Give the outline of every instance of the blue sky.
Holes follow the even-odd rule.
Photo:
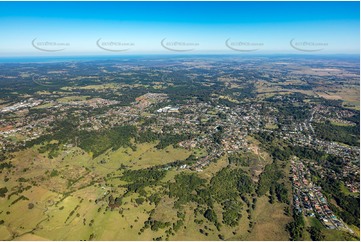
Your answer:
[[[359,2],[0,2],[0,56],[97,55],[147,54],[204,53],[244,54],[249,53],[289,53],[350,54],[359,53],[360,39],[360,23]],[[237,51],[230,49],[229,46],[234,47]]]

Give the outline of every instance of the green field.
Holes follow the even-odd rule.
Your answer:
[[[3,170],[0,186],[8,189],[6,196],[0,199],[0,212],[4,221],[0,228],[0,238],[6,240],[14,239],[19,240],[151,240],[157,238],[173,240],[218,240],[220,235],[227,239],[248,239],[252,240],[271,239],[287,239],[287,234],[284,229],[285,224],[291,219],[282,213],[285,205],[280,203],[270,204],[265,197],[259,199],[252,217],[255,226],[248,232],[250,221],[247,217],[246,206],[242,205],[242,216],[238,225],[234,227],[223,225],[218,232],[217,227],[200,213],[196,214],[197,203],[191,202],[175,209],[174,205],[176,200],[165,195],[166,184],[174,181],[176,175],[184,171],[174,168],[168,170],[158,185],[145,186],[144,194],[136,192],[128,193],[126,186],[130,183],[120,179],[125,169],[136,171],[145,169],[179,160],[184,160],[191,154],[202,156],[206,154],[204,150],[190,151],[169,146],[164,149],[156,149],[157,142],[151,143],[136,144],[136,149],[122,147],[114,151],[109,150],[93,159],[91,154],[77,147],[69,147],[65,149],[59,149],[59,153],[55,158],[49,159],[48,152],[38,153],[41,146],[37,145],[29,149],[17,152],[11,161],[14,167],[8,170]],[[225,155],[216,162],[212,163],[201,172],[186,171],[189,175],[194,173],[208,181],[228,165],[228,159]],[[150,217],[156,221],[171,224],[157,230],[143,228],[144,224]],[[121,206],[112,209],[108,204],[109,194],[122,197]],[[221,222],[223,207],[218,203],[214,203],[214,211]],[[153,194],[159,194],[161,200],[157,205],[148,201],[147,197]],[[176,231],[172,229],[172,224],[179,220],[178,213],[183,213],[182,224]],[[268,232],[261,236],[263,229]],[[49,144],[58,144],[55,140]],[[271,215],[266,211],[273,211]],[[279,223],[272,223],[275,219]]]

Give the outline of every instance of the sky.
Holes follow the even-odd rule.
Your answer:
[[[0,56],[41,56],[64,55],[119,55],[142,54],[208,54],[240,54],[259,53],[280,54],[284,53],[297,54],[358,54],[360,46],[360,2],[0,2]]]

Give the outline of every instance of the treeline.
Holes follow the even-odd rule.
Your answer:
[[[164,134],[156,133],[149,131],[145,131],[143,132],[139,132],[137,136],[136,137],[136,142],[140,143],[151,142],[158,140],[159,140],[159,142],[155,147],[158,149],[163,149],[168,146],[171,145],[175,145],[184,140],[192,138],[188,135],[182,134]]]
[[[197,202],[203,200],[203,201],[208,199],[207,196],[204,200],[204,197],[198,197],[198,195],[205,195],[202,191],[201,193],[201,188],[205,189],[205,185],[206,181],[207,180],[199,178],[196,174],[191,173],[191,174],[182,173],[175,176],[175,182],[169,184],[169,196],[177,198],[177,202],[176,203],[178,206],[193,201]]]
[[[352,122],[356,123],[357,126],[361,125],[360,124],[360,112],[356,112],[353,116],[349,117],[346,117],[345,119]]]
[[[233,169],[226,167],[215,174],[208,185],[205,179],[201,179],[195,174],[190,174],[184,173],[178,174],[175,178],[175,182],[169,184],[169,196],[177,198],[175,206],[178,207],[189,202],[195,202],[201,206],[205,206],[205,210],[201,210],[204,217],[213,223],[219,229],[220,224],[213,208],[214,203],[216,202],[222,205],[222,210],[223,224],[230,226],[234,226],[238,225],[241,215],[242,204],[241,197],[251,194],[254,190],[254,186],[250,177],[241,169]]]
[[[112,128],[107,130],[101,131],[80,131],[78,138],[80,142],[78,146],[88,152],[92,152],[94,157],[98,156],[107,150],[111,148],[115,150],[121,147],[132,147],[131,140],[136,134],[136,128],[133,126],[126,125],[128,126],[120,126]]]
[[[286,160],[289,159],[292,154],[291,148],[281,142],[279,138],[274,132],[270,133],[266,132],[259,132],[255,134],[254,133],[254,137],[261,142],[263,147],[271,154],[274,159],[282,160]]]
[[[11,168],[14,166],[9,162],[4,162],[0,163],[0,171],[4,169],[5,168]]]
[[[274,189],[275,193],[275,197],[276,196],[278,201],[284,203],[288,204],[290,203],[289,199],[289,195],[288,190],[285,185],[284,183],[277,183],[272,185],[271,190],[272,192]],[[273,199],[273,193],[272,195],[271,193],[272,197],[271,199]]]
[[[46,145],[42,146],[38,149],[39,153],[42,153],[49,152],[48,154],[48,158],[50,158],[50,159],[57,156],[59,152],[58,153],[59,149],[59,145],[56,143],[47,143]]]
[[[201,101],[206,102],[211,100],[210,97],[212,93],[217,88],[210,86],[205,86],[200,83],[186,83],[188,84],[174,86],[170,86],[163,90],[169,97],[171,101],[174,101],[178,103],[182,103],[189,99],[196,98]]]
[[[289,238],[293,241],[299,241],[303,239],[303,235],[305,226],[304,217],[303,219],[303,214],[297,213],[299,212],[294,212],[293,217],[294,221],[286,225],[286,229],[289,231],[291,238]]]
[[[360,228],[360,197],[353,196],[349,195],[346,195],[341,191],[340,186],[341,186],[340,181],[332,178],[328,178],[326,179],[320,179],[319,182],[322,187],[326,193],[330,194],[336,201],[338,206],[342,208],[342,210],[331,204],[333,211],[338,215],[348,224],[353,224]]]
[[[160,137],[160,141],[155,147],[158,149],[163,149],[170,145],[174,145],[180,142],[181,141],[185,140],[189,138],[187,135],[183,134],[175,134],[173,135],[169,134],[167,135],[163,135]]]
[[[284,185],[284,184],[277,182],[285,176],[276,163],[271,163],[273,164],[266,165],[264,170],[260,175],[258,184],[257,191],[256,190],[258,196],[262,196],[266,194],[268,192],[270,192],[270,202],[274,202],[276,196],[280,202],[289,203],[288,196],[288,191]]]
[[[326,153],[315,149],[311,147],[296,146],[292,146],[282,143],[280,143],[279,139],[275,133],[259,132],[254,135],[254,137],[261,142],[263,147],[272,155],[274,159],[283,160],[288,160],[292,156],[296,156],[300,158],[310,159],[315,160],[322,159],[324,160],[326,156]]]
[[[49,152],[49,158],[56,157],[59,150],[59,145],[70,143],[78,145],[81,148],[88,152],[92,152],[93,156],[96,157],[103,153],[107,150],[111,148],[115,150],[121,147],[128,147],[135,148],[131,142],[131,138],[135,138],[136,143],[152,142],[153,141],[159,140],[159,142],[155,148],[162,149],[170,145],[175,145],[184,140],[191,138],[189,135],[181,134],[158,134],[150,131],[138,132],[135,126],[130,125],[118,126],[109,129],[96,131],[78,131],[78,121],[75,117],[70,117],[66,120],[55,122],[52,134],[45,135],[26,143],[26,147],[31,147],[36,144],[44,144],[44,145],[38,149],[40,153]],[[45,144],[52,140],[57,140],[58,144]]]
[[[76,120],[68,119],[69,120],[61,121],[56,123],[57,131],[55,131],[51,134],[40,137],[27,143],[25,147],[30,147],[36,144],[42,144],[48,142],[52,140],[57,140],[59,144],[48,144],[44,146],[39,149],[40,152],[44,152],[49,151],[49,158],[51,158],[57,154],[58,148],[61,144],[74,143],[84,150],[88,152],[92,152],[94,157],[98,156],[110,148],[117,149],[121,147],[127,147],[131,146],[130,139],[136,135],[136,127],[128,125],[124,126],[118,126],[110,129],[98,131],[79,131],[77,128],[77,124]]]
[[[251,162],[251,158],[248,156],[246,157],[240,154],[234,153],[236,154],[231,154],[228,158],[229,164],[235,164],[241,166],[249,166],[249,165]]]
[[[309,232],[310,236],[313,241],[320,241],[324,240],[325,236],[322,233],[320,228],[311,226],[306,230]]]
[[[125,170],[121,178],[121,180],[127,181],[128,183],[126,186],[128,190],[128,192],[137,192],[143,195],[145,194],[144,189],[145,187],[158,184],[158,183],[161,179],[165,177],[167,171],[166,170],[162,170],[151,168],[147,169],[133,170]]]
[[[343,143],[354,146],[358,146],[360,137],[359,138],[360,128],[358,125],[354,126],[343,126],[335,125],[331,124],[328,120],[324,123],[315,123],[314,125],[317,136],[324,140],[330,141],[334,141]]]
[[[223,223],[229,226],[237,226],[241,217],[241,212],[242,204],[239,198],[244,197],[250,194],[254,191],[254,185],[250,177],[241,169],[234,169],[224,168],[217,173],[211,180],[210,185],[210,189],[212,196],[216,201],[222,205],[223,210],[222,215],[223,219]]]
[[[1,151],[0,154],[0,162],[4,161],[5,159],[6,161],[7,156],[4,154],[6,153]]]
[[[54,122],[51,134],[44,135],[37,138],[33,140],[26,142],[26,143],[25,147],[28,148],[33,146],[34,145],[50,142],[52,140],[58,140],[60,144],[61,143],[66,143],[69,141],[74,140],[74,138],[78,133],[77,127],[78,123],[78,121],[75,117],[71,116],[70,116],[65,120],[59,120]]]
[[[286,95],[282,95],[282,98],[280,99],[276,96],[270,97],[265,99],[265,101],[273,103],[273,107],[274,106],[276,105],[278,112],[278,116],[285,117],[279,120],[288,120],[291,118],[295,120],[304,120],[310,117],[311,114],[310,107],[302,101],[306,98],[313,98],[309,96],[299,93],[294,93],[292,94]],[[298,104],[302,103],[302,105]]]
[[[146,143],[155,141],[159,139],[160,135],[160,134],[152,132],[153,131],[145,130],[147,131],[139,132],[138,131],[138,135],[136,137],[136,142],[139,143]],[[145,122],[148,120],[148,122],[152,119],[146,119]]]
[[[223,207],[223,212],[222,214],[223,220],[222,222],[227,225],[233,227],[238,225],[240,220],[242,216],[241,212],[242,208],[242,204],[239,202],[234,200],[230,200],[222,203]]]
[[[5,197],[5,196],[8,191],[7,187],[3,187],[1,188],[0,189],[0,197]]]
[[[293,119],[298,120],[304,120],[308,118],[311,114],[310,109],[306,106],[294,106],[291,104],[283,104],[277,107],[279,115],[281,116],[281,115],[285,117],[293,117]]]
[[[227,200],[236,200],[240,195],[245,194],[249,194],[254,191],[253,183],[250,177],[241,169],[236,169],[224,168],[215,174],[216,175],[211,179],[210,186],[211,191],[215,200],[221,202]]]
[[[344,162],[343,158],[335,155],[329,154],[319,150],[314,149],[313,147],[307,146],[294,146],[283,144],[278,143],[278,138],[272,133],[261,132],[255,135],[255,137],[257,140],[261,141],[263,147],[272,155],[274,159],[283,160],[287,160],[291,158],[291,156],[296,156],[303,159],[307,159],[322,162],[323,166],[327,166],[337,173],[341,172]]]

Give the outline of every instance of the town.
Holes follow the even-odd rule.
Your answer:
[[[322,188],[318,186],[315,186],[311,180],[311,176],[310,172],[304,165],[301,161],[296,162],[292,160],[292,175],[294,195],[294,200],[295,210],[300,213],[303,213],[307,216],[313,217],[317,216],[318,219],[324,224],[326,228],[331,229],[346,229],[353,234],[353,231],[349,228],[338,218],[334,214],[329,207],[327,200],[322,193]]]
[[[97,62],[64,62],[54,63],[1,65],[0,123],[1,213],[6,215],[2,223],[5,238],[17,239],[32,233],[42,237],[54,228],[65,229],[72,225],[84,234],[67,233],[66,237],[53,237],[84,240],[97,238],[121,238],[117,235],[106,237],[92,228],[108,221],[108,215],[127,232],[128,240],[135,234],[144,239],[163,240],[179,239],[194,228],[195,239],[257,240],[261,230],[276,226],[272,239],[295,240],[319,238],[349,240],[358,238],[360,181],[359,158],[359,76],[358,63],[352,59],[345,61],[334,60],[330,65],[338,63],[333,72],[315,72],[318,63],[306,58],[282,57],[273,59],[224,57],[220,59],[211,57],[200,58],[130,60]],[[33,219],[43,226],[22,224],[14,228],[18,217],[15,211],[38,212]],[[278,63],[292,63],[292,70]],[[64,222],[58,218],[65,214]],[[16,79],[15,85],[7,82]],[[33,196],[39,192],[44,196]]]

